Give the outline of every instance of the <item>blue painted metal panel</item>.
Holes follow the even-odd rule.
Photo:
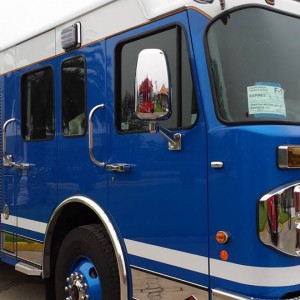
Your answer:
[[[13,116],[15,116],[15,108],[19,106],[18,101],[18,93],[17,84],[16,73],[10,73],[2,76],[3,84],[3,93],[1,99],[1,122],[2,124]],[[9,206],[11,215],[18,215],[18,210],[15,191],[16,171],[10,168],[4,167],[1,162],[2,174],[2,186],[1,193],[2,191],[1,212],[2,212],[5,205]],[[7,127],[7,154],[14,154],[14,159],[19,159],[19,155],[17,158],[18,150],[20,145],[20,141],[17,137],[17,127],[16,123],[12,123],[11,125]],[[10,231],[10,226],[4,225],[6,224],[1,224],[1,229]],[[11,101],[7,101],[8,98]]]
[[[57,168],[56,135],[53,139],[46,141],[24,141],[21,135],[21,90],[21,79],[23,75],[31,71],[41,68],[54,65],[54,60],[46,62],[27,68],[21,70],[14,73],[16,84],[16,102],[11,111],[5,109],[4,119],[14,117],[18,120],[11,126],[16,126],[16,148],[14,152],[7,152],[13,155],[14,160],[18,162],[25,162],[30,164],[29,170],[22,170],[14,168],[10,170],[14,175],[14,182],[15,204],[17,208],[17,216],[38,221],[45,222],[49,220],[52,211],[56,205],[57,199]],[[11,103],[10,89],[9,94],[5,99],[5,103]]]
[[[88,136],[87,131],[84,136],[72,137],[66,137],[61,134],[60,105],[57,106],[57,132],[59,133],[57,137],[58,141],[58,163],[59,167],[58,182],[58,201],[59,203],[71,196],[78,195],[84,195],[99,202],[103,209],[107,209],[107,172],[102,168],[96,166],[90,159],[88,149]],[[57,64],[59,67],[65,59],[79,55],[84,55],[86,62],[86,82],[87,116],[93,107],[106,101],[105,96],[105,41],[70,53],[57,59]],[[107,148],[106,119],[107,109],[95,111],[93,119],[94,127],[94,156],[100,161],[107,161]],[[60,88],[57,97],[60,104]],[[57,85],[59,86],[60,78],[57,78]],[[60,72],[59,68],[56,72]]]
[[[166,248],[207,257],[208,253],[207,228],[208,219],[207,210],[206,174],[207,170],[206,149],[206,132],[202,113],[200,108],[200,120],[194,128],[180,131],[183,141],[183,150],[176,152],[169,151],[167,141],[159,134],[142,133],[130,134],[120,134],[116,132],[113,112],[115,111],[115,93],[114,86],[116,65],[115,64],[115,51],[117,44],[125,39],[171,24],[179,24],[189,33],[189,28],[186,11],[179,14],[150,24],[107,40],[107,60],[112,63],[107,65],[107,105],[109,105],[108,123],[109,139],[109,163],[129,163],[132,167],[131,172],[109,174],[108,182],[109,186],[109,208],[124,238]],[[208,286],[208,274],[198,274],[166,264],[151,261],[131,256],[130,263],[139,267],[162,273],[199,284]],[[196,87],[198,96],[200,91]]]
[[[277,167],[277,149],[278,145],[299,144],[299,130],[297,126],[279,125],[227,126],[221,124],[216,117],[209,78],[208,69],[206,64],[203,31],[198,29],[203,17],[192,9],[189,13],[189,18],[193,40],[194,52],[199,78],[208,136],[208,167],[211,161],[222,161],[225,166],[221,169],[208,168],[208,188],[209,240],[209,257],[214,260],[220,261],[220,250],[226,250],[229,254],[228,263],[232,263],[233,268],[238,272],[240,267],[249,266],[248,273],[252,267],[263,267],[270,268],[295,266],[299,265],[299,258],[282,254],[269,248],[261,243],[258,234],[258,226],[257,207],[260,197],[276,187],[300,179],[300,170],[282,170]],[[300,285],[276,287],[277,283],[274,279],[274,287],[267,287],[259,282],[259,271],[257,270],[254,276],[258,280],[256,285],[249,285],[227,280],[227,275],[223,271],[223,277],[216,277],[211,274],[210,283],[210,288],[221,288],[259,298],[269,298],[276,299],[289,292],[300,290]],[[215,235],[220,229],[230,233],[230,241],[224,245],[216,242]],[[278,277],[290,275],[284,271],[278,270]],[[226,262],[223,262],[224,270],[226,270]]]
[[[21,135],[21,79],[23,75],[31,71],[45,67],[54,65],[54,60],[39,64],[5,75],[4,76],[5,92],[2,105],[2,124],[10,118],[14,118],[17,120],[9,124],[7,128],[7,153],[12,155],[14,162],[25,162],[30,164],[29,170],[24,170],[3,166],[2,167],[3,174],[2,209],[6,203],[9,208],[10,215],[16,217],[15,226],[18,226],[18,217],[41,222],[48,222],[53,210],[57,203],[57,156],[56,137],[48,141],[34,141],[30,142],[24,141]],[[2,229],[35,239],[43,241],[44,237],[42,233],[35,232],[34,230],[40,231],[40,228],[33,228],[33,230],[29,230],[2,224]]]
[[[300,170],[282,170],[277,167],[276,149],[279,145],[290,144],[297,144],[300,137],[297,126],[254,125],[256,126],[227,127],[219,128],[210,131],[208,135],[209,145],[209,160],[219,160],[224,162],[224,168],[220,170],[209,170],[209,202],[211,218],[210,227],[212,234],[210,238],[210,256],[219,260],[219,253],[223,248],[229,252],[229,261],[237,264],[264,267],[279,267],[294,266],[299,264],[299,258],[281,254],[263,245],[259,240],[258,231],[257,205],[260,197],[272,189],[283,184],[294,181],[299,179]],[[254,296],[267,296],[278,297],[285,293],[300,289],[300,285],[292,287],[272,288],[241,286],[237,287],[232,282],[224,281],[221,285],[229,289],[235,289],[246,294]],[[229,243],[225,245],[217,244],[213,234],[219,230],[224,230],[230,232],[231,238]],[[212,286],[220,286],[220,280],[212,278]]]

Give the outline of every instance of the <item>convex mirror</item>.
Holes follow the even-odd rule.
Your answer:
[[[169,70],[166,55],[161,49],[144,49],[139,53],[137,62],[135,84],[135,109],[136,115],[139,119],[153,121],[160,120],[164,120],[170,117],[171,113],[171,100],[170,93],[171,95]]]

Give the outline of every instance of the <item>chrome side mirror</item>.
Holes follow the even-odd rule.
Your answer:
[[[171,114],[170,82],[167,58],[164,52],[159,49],[144,49],[139,54],[137,62],[135,84],[135,109],[136,115],[139,119],[151,121],[168,119]]]
[[[174,134],[167,129],[157,124],[157,121],[168,119],[171,115],[171,98],[170,75],[166,55],[161,49],[144,49],[139,54],[137,62],[135,82],[135,112],[137,117],[142,120],[149,121],[149,132],[154,133],[159,132],[162,136],[168,140],[169,150],[172,151],[177,151],[182,149],[181,134],[177,133]]]

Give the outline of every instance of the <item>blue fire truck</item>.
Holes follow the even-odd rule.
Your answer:
[[[0,51],[1,144],[3,160],[1,171],[1,254],[1,261],[30,276],[40,276],[44,279],[47,299],[156,300],[205,300],[300,299],[300,77],[297,63],[300,51],[300,3],[294,0],[100,0],[86,11],[79,11],[62,22],[50,26],[31,36],[3,46]]]

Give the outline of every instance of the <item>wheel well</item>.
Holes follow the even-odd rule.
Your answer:
[[[71,203],[63,207],[58,216],[55,224],[51,233],[51,236],[48,240],[45,245],[45,250],[44,271],[44,277],[49,277],[53,272],[55,267],[55,263],[59,248],[66,235],[73,229],[80,226],[84,225],[93,224],[102,224],[97,216],[90,208],[83,204],[74,202],[76,203]],[[50,263],[50,265],[47,265],[47,262]],[[48,256],[49,260],[46,258]]]
[[[91,199],[81,196],[74,196],[76,197],[71,197],[62,202],[55,210],[49,222],[46,232],[44,244],[43,269],[43,275],[46,285],[46,299],[53,299],[54,285],[53,277],[54,279],[56,261],[60,246],[68,233],[74,228],[85,225],[98,224],[102,225],[105,233],[108,237],[108,241],[113,247],[118,267],[121,293],[121,299],[128,299],[128,283],[130,283],[130,278],[128,275],[130,272],[129,263],[125,257],[126,249],[123,243],[123,247],[121,241],[115,227],[106,212],[95,202]]]

